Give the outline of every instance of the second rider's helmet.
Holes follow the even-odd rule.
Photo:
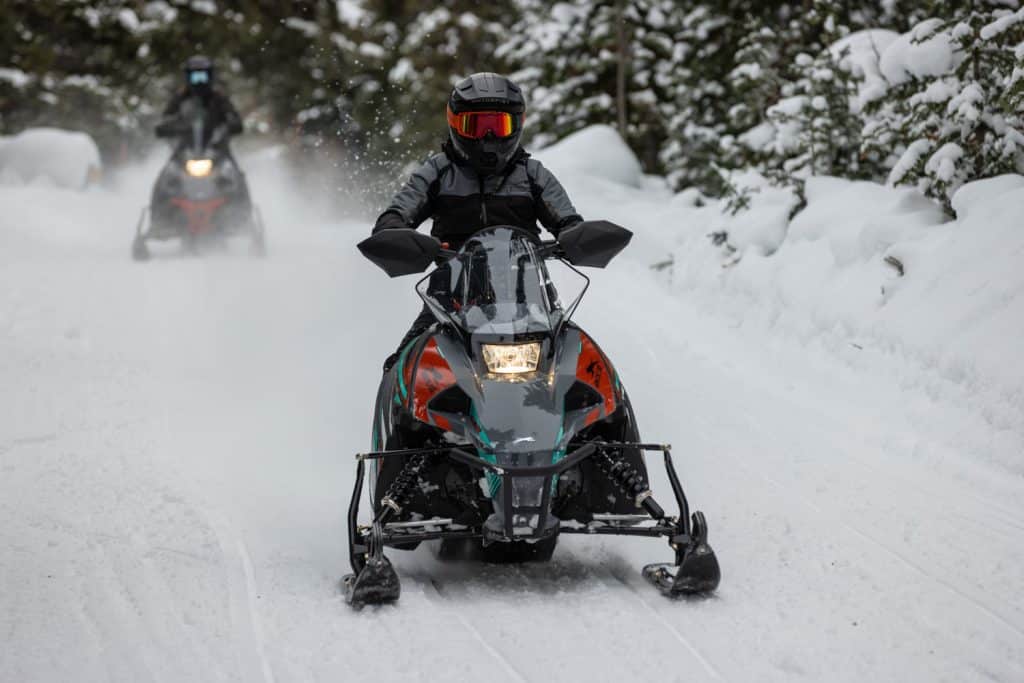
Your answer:
[[[499,173],[504,170],[519,148],[522,138],[525,113],[525,100],[519,87],[511,80],[495,73],[486,72],[474,74],[457,83],[450,96],[447,108],[447,118],[451,144],[460,161],[469,165],[478,173],[485,175]]]
[[[190,91],[202,94],[210,92],[213,86],[214,78],[214,66],[212,61],[207,57],[200,55],[196,55],[188,59],[185,63],[184,67],[186,86]]]

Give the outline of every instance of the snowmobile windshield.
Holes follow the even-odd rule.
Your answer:
[[[189,97],[182,104],[179,116],[182,126],[181,149],[187,156],[195,158],[210,155],[208,148],[211,142],[212,130],[210,123],[210,112],[196,97]]]
[[[538,255],[536,240],[526,232],[510,227],[494,227],[478,232],[469,239],[455,257],[441,265],[417,285],[417,291],[440,320],[454,322],[457,327],[469,334],[493,337],[514,338],[522,335],[549,334],[557,328],[564,315],[559,305],[543,259]]]

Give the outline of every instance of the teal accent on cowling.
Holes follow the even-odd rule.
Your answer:
[[[494,498],[500,488],[501,482],[500,476],[491,472],[486,472],[486,477],[488,484],[490,498]]]
[[[558,446],[560,445],[564,434],[564,419],[565,415],[563,410],[563,423],[560,429],[554,445],[554,449],[552,453],[552,464],[555,464],[561,460],[565,455],[565,449]],[[557,484],[560,476],[556,474],[552,477],[551,490],[551,495],[554,496],[557,490]]]
[[[485,476],[488,486],[488,494],[492,499],[496,494],[501,484],[501,477],[490,471],[485,471]],[[496,464],[497,460],[496,455],[488,452],[478,447],[477,451],[480,458],[488,463]],[[482,437],[486,440],[486,435],[481,432]],[[486,441],[489,445],[489,440]]]
[[[400,355],[397,370],[397,375],[402,396],[403,399],[407,398],[408,394],[407,388],[404,383],[404,366],[408,355],[413,345],[417,340],[414,339],[405,346]]]
[[[470,416],[473,421],[479,428],[478,437],[483,444],[488,448],[492,448],[493,444],[483,427],[480,425],[475,404],[471,402],[470,411]],[[499,489],[501,484],[501,477],[489,471],[485,471],[485,476],[488,486],[488,493],[489,497],[493,498]],[[478,454],[481,459],[496,465],[497,459],[495,454],[485,451],[483,448],[477,447]]]

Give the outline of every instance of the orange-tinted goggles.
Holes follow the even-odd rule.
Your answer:
[[[497,137],[502,138],[511,136],[515,130],[515,119],[522,115],[514,115],[507,112],[487,111],[473,111],[456,114],[448,107],[447,112],[447,119],[450,126],[463,137],[474,139],[482,138],[489,133],[493,133]]]

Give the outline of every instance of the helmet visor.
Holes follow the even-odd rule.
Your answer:
[[[204,85],[210,83],[210,76],[209,71],[203,70],[197,70],[188,72],[188,81],[190,85]]]
[[[472,139],[480,139],[492,132],[497,138],[506,138],[512,136],[516,130],[516,118],[522,115],[514,115],[507,112],[491,111],[472,111],[456,114],[449,107],[447,113],[448,125],[461,136]]]

